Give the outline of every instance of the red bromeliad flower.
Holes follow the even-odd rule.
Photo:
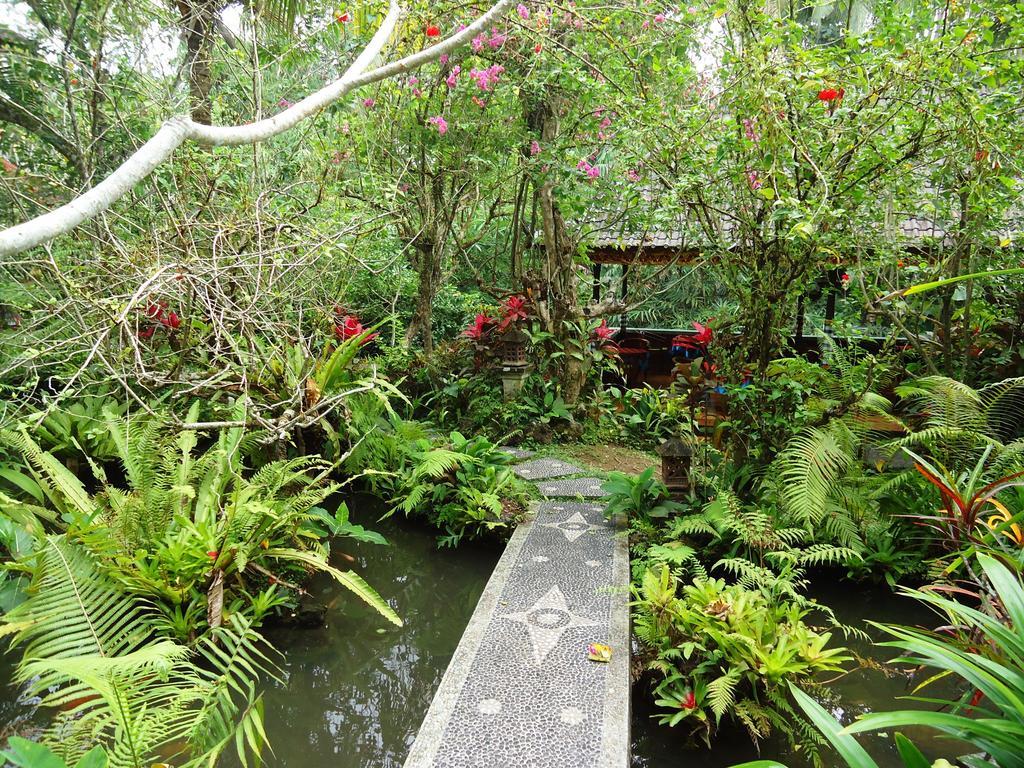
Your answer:
[[[426,36],[430,38],[437,37],[440,35],[440,29],[435,25],[427,25],[425,32]]]
[[[610,341],[615,331],[607,325],[607,319],[602,319],[600,324],[592,330],[593,336],[602,342]]]
[[[527,303],[525,297],[517,295],[508,297],[502,305],[503,315],[499,330],[503,331],[510,325],[520,320],[525,320],[528,316],[525,309]]]
[[[713,340],[713,332],[711,328],[698,322],[693,322],[692,324],[696,332],[694,339],[699,345],[707,346]]]
[[[494,319],[484,314],[477,314],[473,323],[463,331],[463,335],[470,339],[478,341],[483,338],[486,331],[487,326],[494,323]]]
[[[696,707],[695,695],[694,695],[693,691],[688,691],[683,698],[680,705],[682,709],[691,710]]]
[[[366,330],[356,315],[345,314],[341,314],[336,310],[334,330],[335,335],[339,340],[344,341],[357,337],[363,334]],[[360,343],[360,345],[367,343],[378,336],[376,332],[365,337]]]

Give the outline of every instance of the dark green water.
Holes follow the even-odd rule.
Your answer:
[[[686,747],[686,733],[679,726],[672,728],[657,725],[651,695],[639,686],[633,692],[633,768],[677,768],[681,765],[698,765],[702,768],[724,768],[747,761],[770,758],[779,760],[791,768],[807,768],[810,763],[790,750],[782,739],[772,739],[762,743],[760,754],[742,728],[723,727],[713,742],[713,749]],[[935,614],[913,599],[895,595],[888,590],[843,583],[828,590],[818,590],[814,596],[821,602],[832,607],[839,619],[848,625],[867,631],[875,639],[886,639],[883,634],[866,625],[865,621],[930,627],[935,626]],[[861,668],[849,673],[829,685],[834,700],[821,702],[844,726],[860,715],[873,711],[924,708],[928,706],[898,699],[909,694],[912,686],[904,676],[872,668]],[[932,760],[944,757],[950,760],[966,751],[934,736],[934,731],[921,728],[902,728],[901,732],[908,737]],[[903,764],[893,743],[892,734],[881,735],[872,734],[861,737],[861,743],[882,768],[902,768]],[[852,638],[842,643],[862,657],[878,660],[890,659],[897,655],[893,650]],[[953,695],[950,689],[935,685],[920,695]]]
[[[392,544],[388,547],[341,540],[333,547],[332,560],[337,567],[354,569],[379,591],[403,619],[405,626],[400,629],[381,620],[375,612],[327,579],[314,582],[310,591],[328,607],[326,626],[316,629],[277,630],[267,634],[284,656],[284,686],[272,686],[265,692],[265,722],[274,755],[268,762],[275,768],[400,768],[460,638],[501,552],[497,547],[474,546],[437,550],[435,532],[398,521],[378,522],[360,513],[359,503],[350,504],[354,521],[383,533]]]

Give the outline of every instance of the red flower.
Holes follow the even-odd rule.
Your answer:
[[[336,15],[336,19],[339,24],[344,24],[350,22],[352,18],[350,13],[346,11],[346,12]]]
[[[426,27],[425,33],[428,38],[438,37],[440,34],[440,29],[435,25],[430,25]]]
[[[983,693],[980,689],[976,689],[971,698],[967,711],[968,715],[973,713],[973,708],[977,706],[981,701],[985,697]]]
[[[146,316],[152,319],[157,319],[162,315],[166,306],[166,302],[153,303],[151,302],[145,310]]]
[[[366,330],[356,315],[342,315],[336,318],[334,328],[334,333],[338,339],[344,341],[362,335]],[[360,344],[364,344],[377,337],[378,333],[372,333],[365,338]]]
[[[841,92],[831,88],[819,90],[817,96],[818,100],[825,102],[832,102],[841,98],[842,96]]]
[[[697,344],[705,346],[711,342],[713,338],[713,332],[711,328],[697,322],[693,322],[692,324],[696,332],[694,339]]]
[[[500,330],[503,331],[510,325],[518,321],[527,319],[527,314],[525,310],[526,304],[526,299],[518,295],[514,295],[506,299],[502,306],[503,316],[500,326]]]
[[[606,341],[611,339],[615,331],[607,325],[606,319],[602,319],[600,324],[592,331],[593,335],[598,339],[602,341]]]
[[[155,327],[151,326],[144,329],[140,329],[138,332],[138,337],[141,339],[148,339],[152,337],[155,331]]]
[[[487,325],[494,323],[493,319],[484,314],[477,314],[473,323],[468,328],[464,330],[463,335],[468,338],[475,340],[480,340],[483,336],[486,330]]]
[[[178,329],[181,323],[181,318],[176,314],[178,313],[172,311],[165,317],[160,320],[161,324],[172,329]]]
[[[696,707],[695,694],[691,691],[687,691],[681,702],[680,706],[682,709],[691,710]]]
[[[542,45],[538,43],[539,44],[536,44],[534,48],[534,52],[537,54],[541,53],[542,49]]]
[[[841,281],[845,282],[849,282],[851,280],[850,276],[846,273],[841,274]]]
[[[214,560],[219,556],[219,552],[215,550],[211,551],[209,551],[206,553],[209,558]]]

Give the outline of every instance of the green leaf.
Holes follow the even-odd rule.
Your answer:
[[[878,768],[877,764],[857,741],[848,733],[843,731],[841,724],[837,721],[813,699],[790,682],[789,687],[795,699],[812,722],[822,733],[846,762],[850,768]]]

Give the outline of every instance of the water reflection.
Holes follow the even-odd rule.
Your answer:
[[[500,553],[497,548],[464,545],[457,550],[437,550],[434,532],[391,521],[375,523],[376,515],[352,503],[353,519],[386,535],[393,546],[383,547],[346,541],[334,548],[334,565],[357,571],[383,595],[406,623],[401,629],[385,623],[370,609],[335,586],[330,580],[318,579],[310,589],[318,599],[329,606],[326,626],[317,629],[277,630],[270,638],[284,655],[284,684],[270,687],[265,694],[266,727],[275,756],[268,761],[273,767],[341,768],[401,766],[441,678]],[[342,556],[355,557],[354,564]]]

